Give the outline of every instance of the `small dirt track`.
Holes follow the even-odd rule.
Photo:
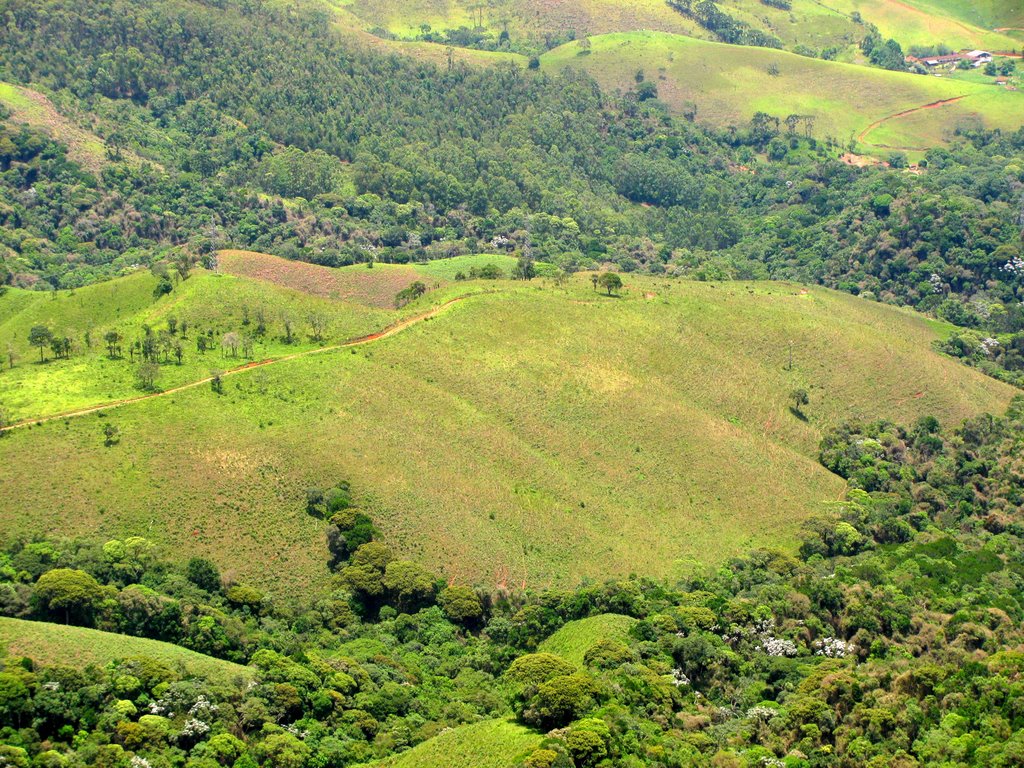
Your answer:
[[[268,366],[304,357],[347,348],[357,347],[376,342],[395,335],[410,327],[434,317],[450,306],[478,294],[468,294],[453,298],[428,311],[397,322],[379,331],[337,344],[291,354],[280,357],[250,362],[225,371],[219,375],[225,377]],[[102,404],[41,417],[24,419],[7,426],[3,431],[8,431],[58,420],[70,419],[139,402],[167,396],[210,383],[214,377],[210,376],[159,392],[106,402]]]
[[[915,113],[921,111],[938,108],[960,101],[968,97],[964,95],[948,99],[940,100],[892,114],[873,122],[858,135],[858,141],[880,147],[891,149],[903,149],[914,150],[920,148],[908,147],[889,147],[885,145],[871,143],[866,138],[870,133],[885,123],[892,120],[901,118]]]

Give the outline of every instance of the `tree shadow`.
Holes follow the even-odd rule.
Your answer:
[[[789,410],[791,414],[800,420],[804,422],[808,422],[807,416],[799,409],[793,406],[789,406]]]

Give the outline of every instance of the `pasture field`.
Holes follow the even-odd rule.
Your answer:
[[[227,574],[277,591],[322,585],[328,576],[322,523],[304,513],[305,489],[349,479],[390,547],[457,580],[491,587],[563,584],[636,572],[669,577],[757,546],[792,547],[802,520],[841,496],[845,484],[816,463],[816,449],[823,431],[849,417],[887,417],[907,424],[927,413],[951,423],[982,411],[1001,411],[1015,391],[929,349],[943,327],[917,315],[830,291],[777,283],[703,284],[630,276],[622,297],[599,295],[584,274],[560,289],[550,282],[472,281],[427,294],[430,303],[477,292],[397,334],[362,346],[297,358],[225,378],[223,395],[205,385],[98,413],[12,431],[0,441],[0,481],[5,489],[0,528],[6,537],[32,533],[104,536],[144,535],[167,550],[211,557]],[[811,392],[805,421],[789,412],[788,395],[797,386]],[[120,430],[119,443],[105,447],[101,428],[109,422]],[[787,371],[789,343],[795,364]]]
[[[632,617],[616,614],[604,614],[570,622],[564,625],[538,646],[538,652],[548,652],[559,656],[582,668],[586,652],[596,644],[604,640],[628,642],[629,630],[638,621]]]
[[[23,656],[43,665],[83,668],[90,665],[104,665],[114,661],[140,657],[152,659],[185,676],[198,677],[224,684],[254,679],[254,671],[248,667],[208,656],[168,643],[106,632],[80,627],[0,617],[0,655]]]
[[[954,49],[983,49],[997,51],[1008,51],[1020,47],[1020,43],[1008,35],[994,31],[996,27],[1013,26],[1015,19],[1024,15],[1018,3],[1016,13],[1009,10],[1009,3],[989,2],[992,11],[975,11],[974,7],[980,8],[986,4],[969,0],[828,0],[826,4],[847,14],[859,12],[863,18],[877,26],[882,36],[894,38],[906,49],[912,46],[930,46],[942,43]]]
[[[459,766],[478,768],[514,768],[541,743],[542,735],[512,722],[495,719],[450,729],[397,756],[373,764],[371,768],[452,768]]]
[[[0,373],[0,403],[11,420],[41,417],[146,393],[137,384],[138,359],[133,363],[127,346],[142,336],[145,325],[157,332],[167,328],[170,317],[187,325],[185,335],[176,335],[185,350],[180,366],[173,357],[160,366],[156,388],[169,389],[209,376],[211,371],[231,369],[247,363],[306,351],[380,330],[397,318],[394,312],[328,299],[256,280],[198,271],[170,294],[156,301],[153,296],[156,278],[142,271],[123,278],[66,291],[36,292],[12,288],[0,301],[0,346],[5,370]],[[28,345],[29,330],[35,325],[46,325],[55,335],[71,338],[75,351],[69,359],[56,359],[48,348],[44,352],[47,362],[40,363],[39,350]],[[229,331],[254,337],[250,356],[222,348],[221,339]],[[103,336],[112,329],[124,337],[122,357],[111,360]],[[308,319],[313,313],[324,318],[322,341],[314,341]],[[293,323],[293,343],[285,343],[285,317]],[[212,349],[201,353],[198,349],[198,336],[205,335]],[[17,365],[10,370],[6,356],[9,347],[15,351]],[[266,333],[257,334],[260,312],[265,316]]]
[[[660,98],[677,111],[690,101],[698,105],[697,121],[719,126],[747,123],[755,112],[762,111],[783,118],[790,114],[813,115],[815,136],[857,141],[870,150],[876,143],[884,148],[910,149],[944,143],[959,120],[981,119],[989,127],[1016,128],[1024,103],[1024,94],[995,87],[882,70],[804,57],[781,51],[712,43],[670,34],[640,32],[603,35],[591,39],[591,54],[582,57],[575,42],[557,48],[542,57],[543,68],[576,67],[587,71],[606,87],[627,90],[635,86],[634,75],[640,68],[657,85]],[[955,106],[923,110],[913,131],[894,128],[882,139],[877,139],[873,129],[899,113],[956,98]],[[779,74],[769,73],[773,64]]]
[[[436,31],[462,27],[475,28],[482,22],[482,27],[496,36],[505,28],[516,39],[563,35],[571,31],[580,36],[635,29],[654,29],[685,34],[705,34],[698,25],[674,11],[662,0],[637,0],[627,3],[605,0],[515,0],[499,4],[481,4],[464,0],[353,0],[346,9],[367,28],[379,27],[399,36],[408,37],[420,34],[422,25],[426,24]]]

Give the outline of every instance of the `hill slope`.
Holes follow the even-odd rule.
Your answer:
[[[713,43],[671,34],[636,32],[592,37],[590,55],[580,56],[578,44],[569,43],[542,56],[544,68],[574,67],[587,71],[605,87],[627,90],[635,86],[635,73],[641,69],[657,85],[659,98],[678,111],[689,101],[698,105],[697,120],[716,126],[741,125],[760,110],[780,118],[793,114],[814,116],[814,134],[861,142],[870,149],[877,142],[888,148],[919,149],[944,143],[960,121],[979,121],[991,127],[1018,128],[1024,95],[989,86],[901,73],[809,58],[781,51]],[[913,125],[903,123],[904,114],[945,102],[941,109],[920,110]],[[875,132],[884,125],[887,131],[880,139]]]
[[[40,417],[143,394],[135,380],[140,356],[131,354],[130,345],[144,337],[147,326],[156,334],[166,330],[170,320],[187,328],[174,336],[184,349],[180,365],[171,354],[160,367],[157,388],[172,388],[210,375],[211,370],[225,370],[254,361],[293,354],[380,330],[397,317],[393,310],[386,312],[359,304],[336,301],[263,281],[199,271],[170,294],[156,300],[152,292],[158,281],[149,272],[137,272],[125,278],[72,290],[45,292],[11,289],[0,300],[0,350],[14,349],[18,365],[0,375],[0,404],[12,420]],[[29,345],[29,332],[36,325],[47,326],[54,335],[71,339],[74,351],[69,359],[55,359],[49,347],[42,350],[47,363],[40,363],[40,350]],[[229,332],[253,339],[250,355],[224,350],[221,340]],[[109,330],[122,335],[120,358],[110,359],[104,337]],[[315,315],[323,318],[322,341],[313,340],[308,318]],[[285,343],[284,318],[292,323],[293,342]],[[198,337],[205,337],[209,351],[198,352]],[[258,333],[260,314],[265,317],[266,332]]]
[[[588,650],[600,641],[607,640],[627,643],[629,638],[629,629],[638,621],[633,617],[616,614],[603,614],[569,622],[541,643],[537,652],[547,652],[560,656],[579,667],[583,667],[585,656]]]
[[[542,736],[519,725],[503,720],[490,720],[451,729],[395,757],[374,764],[374,768],[451,768],[456,765],[477,768],[514,768],[542,741]]]
[[[907,424],[924,413],[952,422],[981,411],[1000,411],[1014,391],[929,350],[935,326],[922,318],[846,295],[779,284],[697,284],[630,277],[632,291],[623,299],[598,295],[582,277],[565,290],[504,282],[390,338],[359,348],[300,358],[230,377],[221,397],[204,386],[81,418],[13,432],[0,442],[5,499],[0,526],[10,536],[36,531],[122,535],[136,531],[173,549],[213,557],[226,572],[276,588],[319,583],[327,576],[322,524],[304,513],[304,489],[350,479],[390,545],[457,578],[486,583],[572,583],[583,577],[629,573],[668,574],[760,545],[791,545],[801,520],[841,494],[844,484],[817,464],[814,454],[823,429],[856,415],[891,417]],[[787,394],[798,385],[811,391],[808,422],[788,412]],[[120,427],[121,443],[104,448],[100,427],[108,422]],[[784,370],[792,341],[795,368]]]
[[[92,664],[103,665],[112,661],[136,657],[146,657],[162,663],[174,670],[223,683],[229,683],[235,680],[252,680],[255,671],[250,668],[204,655],[172,644],[79,627],[0,617],[0,647],[8,654],[28,657],[41,664],[67,666],[82,668]]]

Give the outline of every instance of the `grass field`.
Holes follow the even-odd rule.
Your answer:
[[[603,614],[567,623],[540,645],[537,651],[555,654],[580,667],[584,667],[584,657],[587,651],[597,643],[603,640],[626,642],[630,628],[636,623],[636,619],[628,616],[613,614]]]
[[[346,8],[368,28],[380,27],[400,36],[407,37],[419,34],[424,23],[439,31],[463,27],[476,28],[481,20],[483,28],[497,36],[506,27],[513,39],[538,38],[546,34],[561,35],[574,30],[578,36],[634,29],[654,29],[685,34],[704,34],[696,24],[674,11],[661,0],[634,0],[626,4],[615,0],[515,0],[483,7],[481,17],[475,9],[481,4],[465,0],[353,0]]]
[[[136,382],[137,364],[131,363],[127,345],[141,336],[144,324],[158,330],[166,328],[170,316],[189,326],[182,365],[173,360],[161,366],[156,386],[165,390],[209,375],[211,370],[225,370],[248,362],[292,354],[380,330],[396,318],[395,313],[351,303],[336,301],[261,281],[198,271],[169,295],[155,301],[153,294],[156,278],[144,271],[123,278],[68,291],[39,292],[11,289],[0,301],[0,351],[5,355],[9,345],[15,350],[19,362],[13,370],[0,371],[0,405],[12,420],[33,418],[142,394]],[[71,337],[76,350],[69,360],[54,360],[49,348],[45,352],[48,363],[40,364],[38,350],[29,346],[28,335],[34,325],[46,325],[57,335]],[[222,351],[220,339],[227,332],[254,335],[260,310],[266,317],[267,333],[255,339],[250,358]],[[116,330],[126,338],[124,359],[110,360],[103,338],[107,330]],[[307,318],[315,312],[327,319],[322,342],[313,341]],[[201,355],[197,349],[198,334],[213,330],[212,349]],[[285,344],[283,317],[288,316],[294,323],[294,343]],[[368,295],[378,287],[371,285],[363,291]],[[84,334],[88,331],[92,347],[87,346]]]
[[[95,414],[15,431],[0,440],[0,480],[6,492],[0,524],[4,537],[36,532],[98,536],[144,535],[174,553],[210,556],[230,575],[277,590],[314,586],[327,578],[322,524],[303,512],[304,489],[350,479],[390,546],[456,579],[488,586],[562,583],[634,572],[668,576],[761,545],[792,546],[801,520],[841,494],[845,484],[816,464],[816,446],[824,429],[852,416],[889,417],[905,423],[931,413],[946,422],[1004,407],[1014,391],[929,350],[937,325],[909,313],[829,291],[779,284],[701,284],[628,276],[629,291],[621,298],[598,295],[582,275],[563,290],[545,282],[471,281],[427,295],[442,298],[454,291],[483,291],[392,337],[361,347],[300,358],[230,377],[220,397],[205,386]],[[807,422],[788,412],[787,393],[799,385],[811,391]],[[109,422],[120,428],[120,443],[104,448],[100,427]],[[190,282],[248,286],[241,278],[195,276]],[[41,372],[34,386],[45,390],[50,366],[32,366]],[[793,341],[794,370],[783,368]]]
[[[783,118],[792,113],[815,116],[815,135],[830,136],[841,141],[857,140],[869,149],[875,146],[911,149],[943,143],[960,120],[981,119],[989,127],[1018,128],[1024,108],[1024,94],[971,83],[899,73],[834,62],[828,62],[779,51],[712,43],[670,34],[639,32],[606,35],[592,38],[591,55],[579,56],[576,44],[563,45],[541,57],[544,68],[577,67],[589,72],[606,87],[626,90],[634,86],[634,75],[639,68],[658,86],[660,98],[676,110],[689,101],[698,104],[697,121],[719,126],[744,124],[758,110]],[[949,106],[921,111],[913,126],[891,116],[940,101],[965,97]],[[871,128],[885,125],[887,131],[880,139]],[[778,76],[768,74],[772,64],[778,67]]]
[[[503,720],[489,720],[448,730],[433,738],[395,757],[373,764],[374,768],[514,768],[539,745],[543,737],[539,734],[516,724]]]
[[[111,662],[136,657],[146,657],[157,661],[184,676],[198,677],[225,684],[253,679],[254,671],[247,667],[207,656],[167,643],[78,627],[0,617],[0,654],[28,657],[41,664],[84,668],[90,665],[104,665]]]
[[[865,20],[876,25],[883,36],[895,38],[905,49],[911,46],[929,46],[942,43],[954,49],[982,49],[1000,51],[1008,51],[1020,47],[1020,43],[1007,35],[993,31],[996,27],[1012,25],[1015,14],[1009,12],[1009,3],[1004,3],[1005,9],[1001,10],[991,3],[994,13],[977,13],[971,9],[977,3],[952,0],[826,0],[826,4],[845,13],[859,12]],[[998,19],[1006,23],[997,23]]]

